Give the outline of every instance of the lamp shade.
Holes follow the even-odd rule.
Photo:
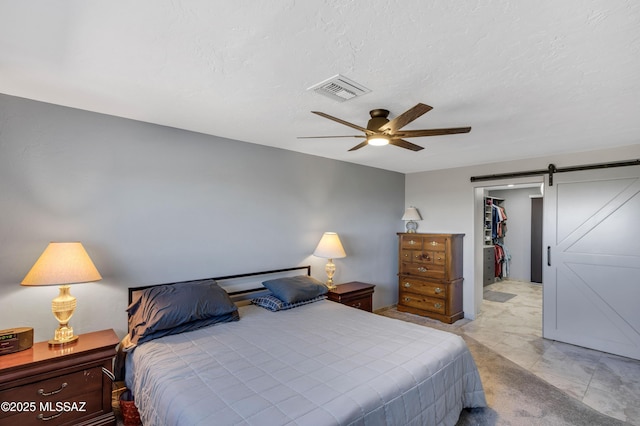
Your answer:
[[[346,254],[337,233],[333,232],[325,232],[322,237],[313,254],[318,257],[332,259],[338,258],[342,258],[346,257]]]
[[[422,218],[418,210],[414,207],[408,207],[405,211],[403,216],[401,220],[408,221],[413,221],[422,220]]]
[[[52,285],[60,285],[98,281],[102,278],[83,246],[80,242],[51,242],[44,251],[22,281],[20,285],[29,286]]]

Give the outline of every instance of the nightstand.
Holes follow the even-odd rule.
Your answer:
[[[41,425],[45,420],[47,425],[115,425],[116,421],[111,406],[112,380],[103,373],[103,368],[112,371],[112,362],[116,352],[115,348],[119,341],[113,329],[79,335],[78,341],[64,346],[50,348],[47,341],[36,343],[32,348],[0,357],[0,424]]]
[[[329,300],[353,307],[370,312],[372,312],[372,297],[375,285],[359,282],[351,282],[343,284],[337,285],[336,289],[329,291],[327,294]]]

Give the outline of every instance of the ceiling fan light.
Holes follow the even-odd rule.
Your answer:
[[[370,136],[366,139],[369,145],[378,146],[383,146],[389,144],[389,138],[383,135],[373,135],[375,136]]]

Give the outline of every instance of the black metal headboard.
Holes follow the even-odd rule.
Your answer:
[[[302,266],[280,269],[265,271],[217,277],[209,278],[218,281],[230,280],[255,276],[266,275],[307,269],[307,275],[311,276],[311,265],[306,266]],[[143,290],[145,289],[162,285],[176,285],[197,281],[201,281],[202,279],[194,280],[159,284],[136,287],[132,287],[128,288],[128,304],[131,304],[132,300],[133,292]],[[231,292],[228,295],[233,296],[254,292],[258,290],[262,290],[262,288],[254,288]]]

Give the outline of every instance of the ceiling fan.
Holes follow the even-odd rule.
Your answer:
[[[389,111],[385,109],[375,109],[370,112],[371,119],[369,119],[366,128],[356,125],[324,113],[316,111],[310,111],[313,113],[323,117],[337,122],[357,130],[364,132],[364,135],[338,136],[321,136],[299,137],[299,139],[316,138],[339,138],[348,137],[365,138],[365,140],[352,148],[348,151],[355,151],[367,145],[379,146],[389,144],[414,151],[418,151],[424,148],[403,139],[407,138],[444,135],[470,132],[471,127],[413,130],[399,131],[405,126],[432,109],[429,105],[418,103],[418,104],[391,120],[388,119]]]

